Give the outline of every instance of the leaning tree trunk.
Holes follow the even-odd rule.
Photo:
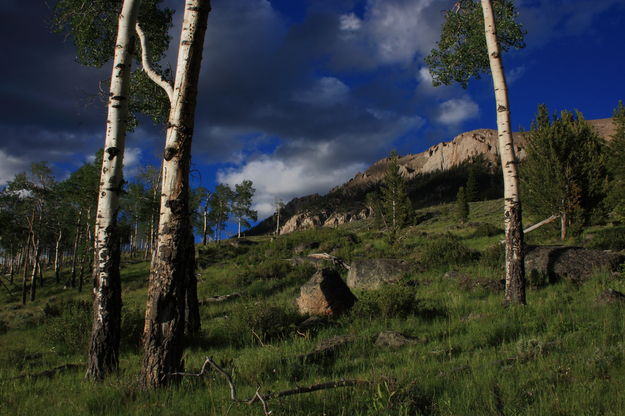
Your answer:
[[[163,162],[159,231],[155,257],[151,267],[143,342],[144,348],[142,379],[144,387],[153,388],[166,384],[170,378],[169,374],[181,370],[181,358],[184,346],[185,308],[185,284],[188,278],[189,268],[187,262],[190,257],[189,235],[191,228],[189,206],[189,173],[195,108],[204,39],[210,5],[209,0],[186,0],[177,65],[172,104],[170,112]]]
[[[135,36],[134,29],[137,19],[140,0],[124,0],[118,20],[118,28],[108,104],[108,115],[96,218],[95,227],[95,265],[93,273],[94,296],[93,305],[93,321],[86,377],[95,380],[102,380],[108,373],[117,369],[119,364],[119,351],[121,320],[121,300],[120,253],[117,217],[123,182],[122,170],[128,115],[128,96]]]
[[[510,113],[507,87],[497,37],[494,14],[491,0],[481,0],[485,26],[485,34],[496,99],[499,150],[503,172],[505,206],[504,208],[505,242],[506,249],[505,274],[505,303],[525,304],[524,236],[523,232],[521,206],[519,191],[518,162],[515,155],[513,139],[510,124]]]

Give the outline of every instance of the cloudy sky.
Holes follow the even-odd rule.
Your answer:
[[[212,187],[218,181],[233,184],[250,178],[257,189],[256,206],[261,217],[270,214],[274,198],[288,199],[315,192],[324,193],[395,149],[402,153],[415,153],[468,129],[496,127],[492,86],[488,77],[471,83],[466,91],[457,86],[433,88],[423,59],[434,46],[439,34],[443,11],[454,4],[449,0],[213,0],[205,47],[196,120],[193,156],[193,185]],[[1,0],[0,5],[0,40],[4,57],[0,72],[0,186],[35,161],[48,160],[61,180],[102,146],[106,108],[96,98],[99,81],[108,77],[111,68],[83,68],[75,62],[72,40],[50,33],[50,13],[45,0]],[[551,110],[580,109],[588,119],[609,117],[618,100],[625,99],[625,2],[621,0],[516,0],[527,33],[527,48],[503,56],[509,83],[514,128],[528,128],[538,103],[546,103]],[[131,174],[143,163],[158,164],[164,141],[163,128],[144,122],[127,140],[126,164]],[[181,12],[175,13],[170,57],[175,58]],[[165,5],[180,11],[184,0],[165,0]]]

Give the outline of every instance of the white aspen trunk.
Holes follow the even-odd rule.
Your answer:
[[[561,222],[561,239],[562,241],[566,240],[567,236],[567,230],[568,220],[566,211],[563,211],[560,218]]]
[[[507,87],[496,30],[494,13],[491,0],[481,0],[485,27],[485,34],[491,71],[492,75],[496,102],[499,152],[503,171],[504,191],[504,221],[506,249],[505,302],[510,303],[525,304],[524,237],[522,223],[521,205],[519,191],[518,163],[515,153],[510,120],[510,112]]]
[[[154,259],[151,268],[143,339],[144,349],[142,372],[142,383],[145,388],[154,388],[165,384],[169,381],[171,372],[181,371],[185,322],[185,306],[189,302],[187,285],[191,258],[194,254],[191,242],[191,225],[189,215],[189,174],[195,109],[204,38],[210,5],[209,0],[186,0],[177,63],[175,81],[167,131],[162,172],[162,183],[158,237]]]
[[[240,239],[241,235],[241,218],[238,218],[238,233],[237,238]]]
[[[94,380],[102,380],[106,374],[118,368],[118,363],[121,317],[121,287],[119,270],[120,254],[119,239],[117,227],[117,217],[123,179],[122,170],[128,114],[130,75],[134,45],[134,36],[140,0],[124,0],[118,20],[118,27],[108,105],[108,114],[95,227],[95,240],[93,322],[89,351],[89,357],[86,376]]]
[[[55,277],[57,285],[60,281],[60,246],[62,238],[62,231],[60,228],[56,241],[55,246],[54,267]]]

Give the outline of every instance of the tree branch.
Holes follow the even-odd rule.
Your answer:
[[[151,65],[149,61],[148,54],[147,43],[145,35],[138,22],[135,26],[136,32],[139,38],[141,46],[142,54],[142,65],[143,69],[151,80],[163,89],[166,93],[169,99],[171,105],[173,105],[173,87],[169,81],[155,71]]]
[[[366,380],[343,380],[333,381],[281,391],[264,395],[260,394],[260,387],[257,388],[253,396],[248,399],[239,399],[237,395],[236,385],[234,383],[230,374],[216,364],[211,358],[207,357],[199,373],[171,373],[171,375],[190,376],[200,377],[206,373],[207,366],[210,365],[214,370],[222,375],[226,380],[229,386],[231,400],[236,403],[251,405],[257,402],[261,403],[265,416],[269,416],[272,412],[268,410],[267,403],[270,400],[288,396],[307,393],[322,390],[360,385],[367,385],[372,384]]]

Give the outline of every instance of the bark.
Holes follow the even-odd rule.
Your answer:
[[[9,274],[9,282],[12,286],[14,279],[14,267],[16,259],[15,253],[14,253],[13,249],[13,245],[11,245],[10,254]]]
[[[90,341],[86,377],[95,380],[101,380],[109,373],[116,370],[119,364],[119,350],[121,323],[121,301],[120,252],[117,217],[123,181],[122,169],[128,114],[128,95],[134,43],[134,29],[137,19],[140,0],[124,0],[118,20],[118,29],[109,96],[107,124],[95,227],[95,265],[93,273],[93,323]]]
[[[566,212],[562,212],[560,217],[561,223],[561,239],[562,241],[566,239],[567,237],[567,214]]]
[[[203,243],[204,247],[207,243],[208,220],[208,201],[207,204],[204,209],[203,216]]]
[[[515,153],[510,121],[510,113],[507,86],[496,32],[495,21],[491,0],[481,0],[484,19],[486,40],[496,100],[499,150],[503,172],[504,190],[504,219],[506,254],[505,297],[505,303],[525,304],[524,238],[521,205],[519,190],[518,163]]]
[[[28,265],[29,261],[30,241],[30,236],[24,249],[24,254],[22,274],[22,304],[25,305],[27,300],[27,283]]]
[[[80,227],[81,221],[82,211],[79,211],[76,227],[74,242],[73,247],[72,259],[71,268],[71,274],[70,287],[74,288],[76,285],[76,269],[78,253],[78,248],[80,240]]]
[[[170,374],[182,369],[181,358],[184,347],[183,343],[185,320],[185,284],[188,278],[189,236],[191,228],[189,212],[189,173],[195,108],[202,53],[210,2],[206,0],[186,0],[174,87],[174,98],[170,112],[163,163],[159,231],[155,257],[151,267],[143,342],[144,352],[142,371],[142,383],[145,388],[152,388],[164,385],[170,380]]]
[[[30,287],[30,301],[33,302],[36,296],[36,285],[37,271],[39,264],[40,246],[41,242],[39,237],[35,243],[34,236],[33,237],[33,244],[35,251],[34,250],[33,263]]]
[[[55,245],[55,249],[54,268],[56,283],[59,284],[60,280],[60,255],[59,257],[60,249],[60,245],[62,237],[62,230],[59,230]]]

